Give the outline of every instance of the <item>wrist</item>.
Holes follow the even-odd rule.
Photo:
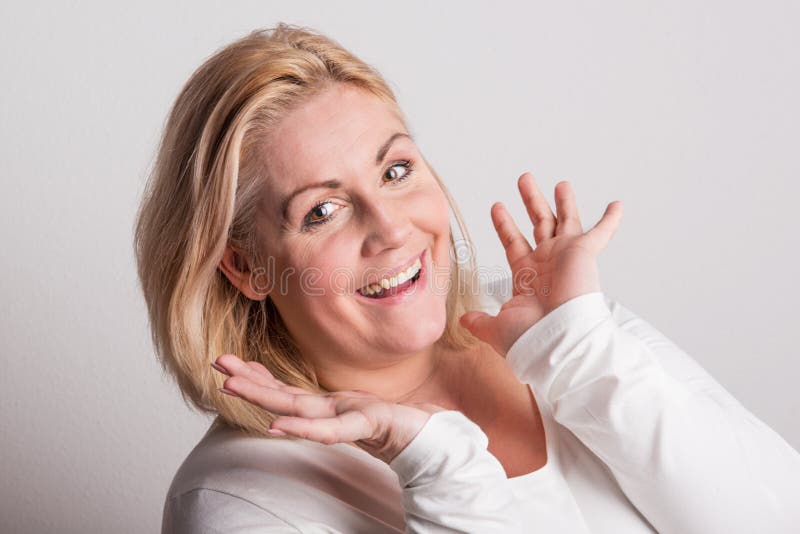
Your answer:
[[[421,410],[401,405],[397,405],[399,412],[393,415],[391,424],[382,425],[375,437],[359,440],[356,444],[371,455],[388,464],[395,458],[411,443],[428,421],[430,414]]]

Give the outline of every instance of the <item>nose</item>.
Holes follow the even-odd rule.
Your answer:
[[[362,254],[366,257],[375,256],[388,249],[402,248],[408,242],[412,232],[412,223],[400,205],[396,205],[387,199],[379,202],[371,202],[367,205],[362,205],[366,234],[363,244]]]

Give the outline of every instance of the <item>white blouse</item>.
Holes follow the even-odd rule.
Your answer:
[[[435,412],[415,438],[389,465],[346,443],[326,445],[302,439],[272,439],[249,436],[216,421],[177,471],[165,501],[162,533],[381,533],[385,532],[552,533],[800,533],[800,453],[744,407],[689,356],[648,323],[600,291],[569,299],[527,330],[508,351],[507,360],[518,379],[530,387],[539,406],[545,430],[548,462],[537,471],[508,479],[500,462],[488,451],[488,436],[459,410]],[[483,287],[483,310],[494,314],[511,294],[510,277]]]

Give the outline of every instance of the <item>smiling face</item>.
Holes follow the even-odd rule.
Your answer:
[[[267,174],[263,207],[266,214],[261,222],[264,251],[274,259],[274,287],[270,295],[302,353],[320,369],[339,363],[352,367],[377,368],[430,349],[445,329],[447,295],[442,282],[448,279],[450,264],[449,206],[447,199],[392,106],[367,92],[348,84],[334,84],[285,117],[264,145],[263,159]],[[366,296],[379,288],[384,277],[383,287],[397,285],[376,295]]]

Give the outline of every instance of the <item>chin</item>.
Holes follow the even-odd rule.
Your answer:
[[[420,351],[428,348],[438,341],[445,329],[446,325],[446,310],[442,308],[441,312],[434,316],[418,317],[410,323],[392,331],[382,338],[385,340],[390,340],[391,347],[385,347],[393,352],[404,353]]]

